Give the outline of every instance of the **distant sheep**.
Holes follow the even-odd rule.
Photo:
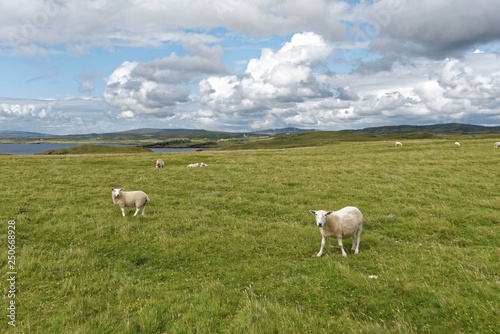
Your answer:
[[[459,142],[455,142],[454,145],[458,147],[462,146],[461,145]]]
[[[207,167],[207,164],[203,162],[201,162],[200,165],[200,167]]]
[[[403,145],[401,142],[397,141],[395,143],[396,148],[397,147],[402,147]]]
[[[494,145],[495,148],[500,148],[500,142],[496,142]]]
[[[352,206],[348,206],[337,211],[309,210],[309,212],[315,215],[317,225],[320,229],[322,237],[321,246],[320,250],[317,254],[318,257],[322,257],[327,237],[335,237],[338,241],[343,256],[346,257],[347,255],[343,247],[343,239],[345,238],[352,237],[352,249],[355,254],[359,253],[360,237],[362,231],[363,215],[359,209]]]
[[[144,215],[145,206],[149,201],[149,197],[145,192],[141,191],[124,191],[120,188],[114,189],[116,188],[112,188],[112,197],[113,203],[118,205],[120,207],[123,217],[125,217],[125,212],[124,207],[135,207],[136,209],[134,215],[135,217],[142,208],[142,215]]]
[[[187,165],[188,168],[195,168],[199,166],[199,163],[195,163]]]
[[[164,169],[165,164],[163,160],[161,159],[157,159],[156,162],[156,170],[159,171]]]

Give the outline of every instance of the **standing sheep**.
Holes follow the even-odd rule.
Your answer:
[[[159,171],[164,169],[165,164],[163,160],[161,159],[157,159],[156,164],[156,170]]]
[[[494,147],[496,148],[500,148],[500,142],[495,142]]]
[[[316,216],[316,222],[320,230],[322,237],[321,246],[320,250],[317,254],[318,257],[322,256],[327,237],[335,237],[338,241],[343,256],[346,257],[347,255],[343,247],[343,239],[345,238],[352,237],[352,249],[355,254],[359,253],[360,237],[362,230],[363,216],[361,212],[357,207],[349,206],[336,211],[310,210],[308,211]]]
[[[458,147],[462,146],[461,145],[459,142],[455,142],[454,145]]]
[[[395,143],[396,148],[397,147],[402,147],[403,145],[401,142],[397,141]]]
[[[145,206],[149,201],[149,197],[145,192],[141,191],[129,191],[125,192],[120,188],[114,189],[116,188],[112,188],[112,197],[113,203],[118,205],[120,207],[123,217],[125,217],[125,212],[124,207],[135,207],[136,209],[134,215],[135,217],[142,208],[142,215],[144,215]]]

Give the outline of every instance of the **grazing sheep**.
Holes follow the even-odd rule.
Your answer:
[[[195,168],[199,166],[199,163],[192,163],[194,164],[190,164],[186,167],[191,168]]]
[[[161,159],[157,159],[156,164],[156,170],[159,171],[164,169],[165,164],[163,160]]]
[[[200,165],[200,167],[207,167],[207,164],[203,162],[201,162]]]
[[[500,146],[500,142],[496,142],[494,145],[495,148],[499,148]]]
[[[136,209],[134,216],[138,214],[139,210],[142,209],[142,215],[144,215],[145,206],[149,201],[149,197],[145,192],[141,191],[123,191],[119,188],[116,189],[111,187],[112,191],[112,199],[114,204],[116,204],[120,207],[123,217],[125,217],[125,212],[124,207],[135,207]]]
[[[461,145],[459,142],[455,142],[454,145],[458,147],[462,146]]]
[[[320,250],[317,254],[318,257],[322,256],[327,237],[333,237],[337,238],[343,256],[346,257],[347,255],[343,247],[343,238],[352,237],[352,249],[355,254],[359,253],[360,236],[362,231],[363,216],[360,210],[355,207],[349,206],[336,211],[310,210],[308,211],[316,216],[316,222],[320,230],[322,237],[321,246]]]
[[[395,141],[395,146],[398,147],[398,146],[401,147],[404,145],[400,142],[398,140],[396,143]]]

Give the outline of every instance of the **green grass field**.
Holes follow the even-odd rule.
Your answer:
[[[457,149],[450,140],[406,140],[403,148],[394,148],[393,141],[339,142],[318,147],[243,151],[208,151],[188,153],[39,156],[0,156],[2,200],[1,254],[0,263],[3,291],[0,333],[420,333],[498,333],[500,314],[500,149],[494,149],[491,139],[467,139]],[[317,258],[321,237],[309,209],[337,209],[349,205],[358,206],[366,216],[359,254],[342,257],[336,241],[329,239],[323,258]],[[143,217],[132,217],[132,208],[123,219],[119,208],[111,201],[111,186],[147,192],[151,200]],[[9,298],[8,222],[15,220],[15,298]],[[9,304],[14,299],[16,327],[8,325]],[[155,172],[155,159],[165,159],[165,171]],[[208,168],[187,169],[186,164],[204,161]],[[349,250],[350,239],[343,243]]]

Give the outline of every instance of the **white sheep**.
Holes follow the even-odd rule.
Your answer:
[[[395,144],[396,147],[399,147],[397,146],[402,147],[403,145],[401,142],[397,141],[396,141]]]
[[[165,164],[163,160],[161,159],[157,159],[156,164],[156,170],[159,171],[164,169]]]
[[[123,217],[125,217],[125,212],[124,207],[135,207],[136,209],[134,216],[138,214],[139,210],[142,209],[142,215],[144,215],[145,206],[149,201],[149,197],[145,192],[141,191],[124,191],[120,188],[112,188],[112,199],[114,204],[116,204],[120,207]]]
[[[200,165],[200,167],[207,167],[207,164],[203,162],[201,162]]]
[[[461,145],[459,142],[455,142],[454,145],[458,147],[462,146]]]
[[[495,142],[494,147],[496,148],[500,148],[500,142]]]
[[[309,210],[309,212],[315,215],[317,225],[320,229],[322,237],[321,246],[320,250],[317,254],[318,257],[322,256],[327,237],[335,237],[338,241],[343,256],[346,257],[347,255],[343,247],[343,239],[345,238],[352,237],[352,249],[355,254],[359,253],[360,237],[362,231],[363,215],[359,209],[352,206],[348,206],[337,211],[313,210]]]
[[[188,168],[195,168],[199,166],[199,163],[195,163],[187,165]]]

